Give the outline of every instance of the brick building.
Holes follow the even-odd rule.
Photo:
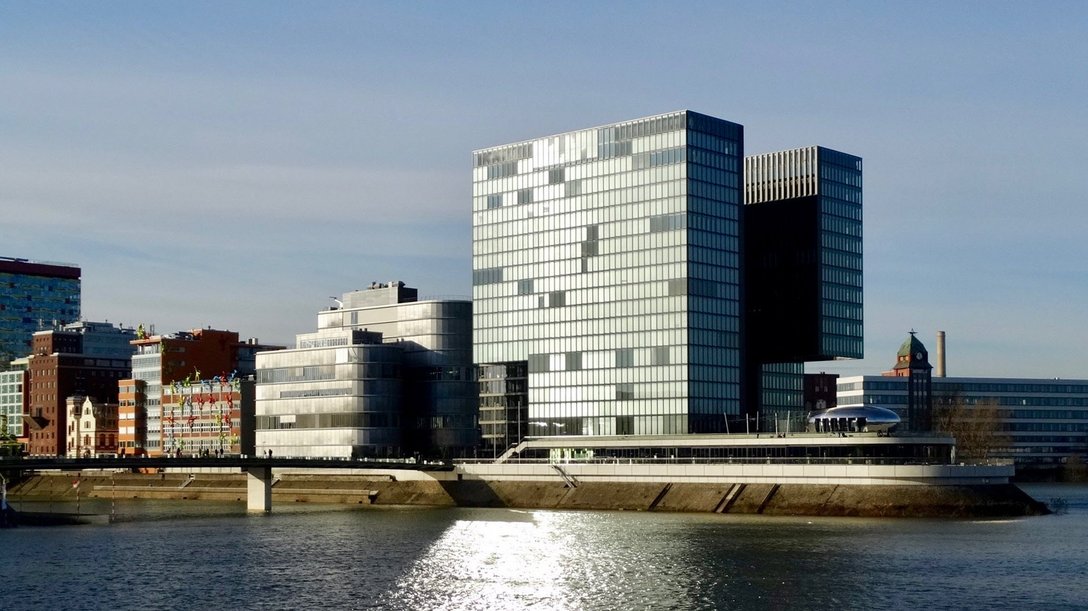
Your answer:
[[[122,441],[127,453],[157,456],[179,449],[175,446],[166,447],[172,433],[175,441],[182,439],[177,428],[177,392],[173,392],[173,384],[209,380],[214,378],[244,380],[255,374],[255,354],[260,351],[281,349],[283,347],[262,345],[255,339],[241,340],[237,332],[207,328],[162,335],[148,335],[141,328],[132,342],[136,352],[133,357],[131,378],[118,381],[118,387],[125,392],[121,405]],[[238,394],[239,407],[244,399],[252,403],[252,394]],[[201,448],[212,448],[212,441],[207,441]],[[170,405],[174,406],[174,416],[170,415]],[[203,422],[202,426],[211,428],[210,422]],[[218,430],[216,426],[216,445],[218,449]],[[186,429],[190,414],[186,411]]]
[[[27,360],[27,413],[23,416],[28,454],[61,456],[67,454],[68,397],[77,396],[90,398],[97,402],[117,404],[118,380],[129,377],[131,368],[130,356],[123,352],[88,354],[84,353],[84,342],[89,337],[97,335],[113,336],[133,332],[104,323],[78,323],[57,329],[34,333],[32,340],[32,353]]]

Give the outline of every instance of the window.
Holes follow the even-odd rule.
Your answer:
[[[634,384],[630,383],[622,383],[616,385],[616,400],[630,400],[634,399]]]

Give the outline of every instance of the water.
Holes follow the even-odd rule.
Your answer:
[[[448,609],[1088,609],[1088,486],[1024,486],[1039,499],[1065,498],[1066,512],[1055,516],[993,521],[808,518],[619,512],[424,508],[370,509],[282,505],[270,516],[246,516],[242,505],[139,501],[117,503],[118,523],[99,526],[28,528],[0,531],[0,548],[6,561],[0,585],[0,609],[195,608],[286,609],[317,608]],[[81,509],[109,513],[109,501],[83,502]]]

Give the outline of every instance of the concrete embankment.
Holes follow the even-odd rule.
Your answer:
[[[924,486],[902,485],[769,484],[759,483],[579,482],[574,486],[562,481],[493,481],[470,479],[405,478],[403,474],[364,475],[286,474],[278,477],[273,487],[273,505],[294,502],[389,506],[402,505],[658,511],[782,515],[885,517],[1008,517],[1047,514],[1047,508],[1012,484]],[[86,473],[79,477],[82,497],[228,501],[246,501],[246,475],[242,474],[161,474],[155,475]],[[74,500],[73,474],[45,474],[30,477],[9,489],[12,499]]]

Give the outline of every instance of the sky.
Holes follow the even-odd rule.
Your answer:
[[[471,150],[687,108],[745,125],[746,154],[819,144],[864,158],[865,360],[811,363],[808,370],[870,376],[891,367],[897,349],[913,328],[934,354],[936,331],[947,332],[948,375],[1088,378],[1088,205],[1088,2],[968,2],[670,3],[650,2],[31,2],[0,0],[0,256],[76,263],[82,267],[82,312],[86,320],[152,325],[161,333],[209,326],[284,345],[316,327],[316,314],[341,294],[379,281],[402,280],[433,298],[471,295]]]

